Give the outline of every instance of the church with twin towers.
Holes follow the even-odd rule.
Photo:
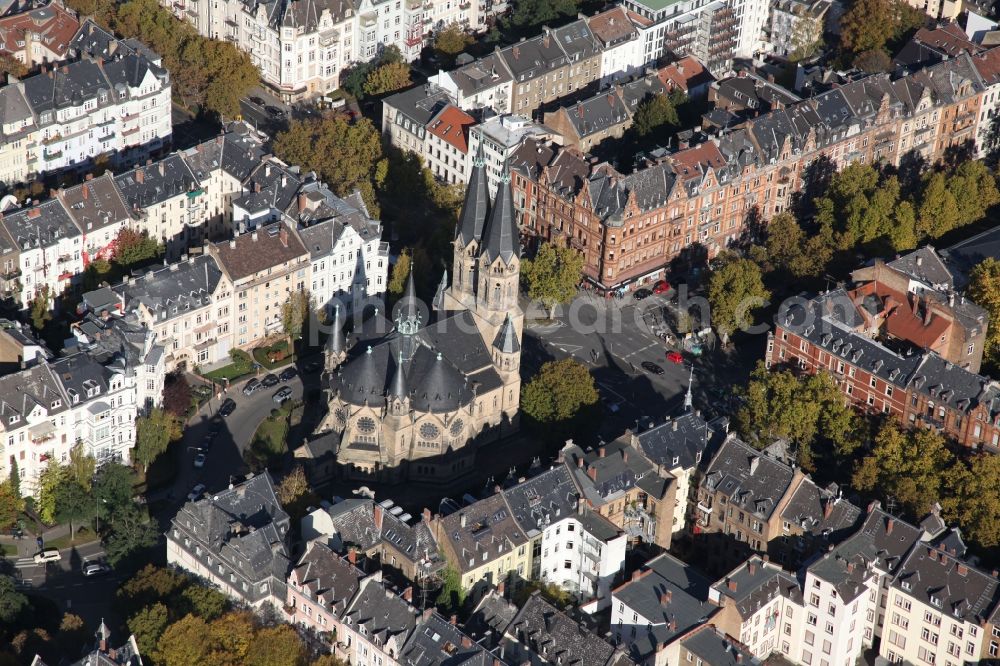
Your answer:
[[[417,300],[411,272],[404,298],[395,306],[391,322],[377,311],[346,337],[339,309],[335,312],[332,332],[325,351],[329,380],[329,412],[318,430],[334,437],[337,462],[346,478],[388,481],[421,480],[447,481],[472,471],[477,447],[508,435],[517,428],[520,396],[520,364],[523,316],[518,299],[521,253],[519,233],[514,211],[509,172],[503,176],[491,203],[482,156],[476,158],[456,229],[451,280],[445,271],[430,307]]]

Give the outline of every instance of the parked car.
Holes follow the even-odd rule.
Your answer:
[[[296,368],[289,366],[282,371],[279,375],[280,382],[286,382],[294,378],[297,374]]]
[[[199,499],[205,491],[207,487],[202,483],[198,483],[187,496],[188,501],[195,501]]]
[[[270,388],[277,385],[280,381],[277,375],[273,374],[269,374],[262,378],[261,385],[266,388]]]
[[[255,392],[261,386],[261,382],[255,378],[252,378],[245,384],[243,389],[243,393],[248,396]]]
[[[199,452],[195,457],[192,465],[196,468],[203,468],[205,464],[206,460],[206,454],[203,452]]]
[[[663,294],[668,293],[672,290],[672,286],[665,280],[657,281],[652,290],[654,294]]]
[[[227,417],[233,413],[236,408],[236,404],[234,400],[228,397],[222,404],[219,410],[219,414],[223,417]]]
[[[287,387],[283,387],[273,394],[273,401],[279,405],[291,398],[292,394],[291,388]]]
[[[647,298],[652,295],[652,291],[646,288],[641,288],[632,293],[635,300],[643,300]]]
[[[81,569],[84,576],[89,577],[100,575],[111,571],[111,566],[104,562],[93,560],[85,560],[82,565]]]
[[[266,107],[267,113],[274,118],[282,118],[285,116],[285,112],[281,109],[270,105]]]
[[[61,560],[61,555],[57,549],[53,548],[46,548],[35,554],[33,559],[34,559],[35,564],[43,564],[51,562],[56,562]]]
[[[258,106],[263,107],[265,106],[265,101],[261,97],[257,96],[250,96],[247,100]]]
[[[666,359],[672,363],[679,364],[683,364],[684,360],[683,356],[680,352],[676,351],[669,351],[666,354]]]
[[[664,374],[663,368],[657,364],[650,361],[643,361],[641,365],[643,369],[652,374],[660,375]]]

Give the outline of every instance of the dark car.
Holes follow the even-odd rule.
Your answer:
[[[248,396],[255,392],[261,386],[261,382],[255,378],[248,381],[244,386],[243,393]]]
[[[236,408],[236,404],[234,400],[228,397],[222,404],[219,410],[219,414],[223,417],[227,417],[233,413]]]
[[[269,388],[275,386],[280,383],[278,376],[274,374],[269,374],[262,378],[261,383],[262,387]]]
[[[265,107],[265,101],[261,97],[257,96],[251,96],[246,99],[251,103],[261,107]]]
[[[657,364],[650,361],[643,361],[641,364],[642,368],[648,372],[653,374],[660,375],[664,374],[663,368]]]
[[[297,370],[293,367],[289,367],[280,372],[279,377],[280,381],[284,382],[288,381],[292,379],[297,375]]]
[[[647,298],[652,295],[652,291],[646,288],[641,288],[636,290],[633,294],[633,298],[636,300],[642,300]]]
[[[268,105],[266,108],[267,113],[271,116],[275,118],[280,118],[284,117],[285,113],[283,110],[273,106]]]

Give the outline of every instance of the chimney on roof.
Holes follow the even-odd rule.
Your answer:
[[[254,182],[254,192],[259,194],[261,190],[261,186],[259,182]]]
[[[229,242],[229,246],[231,249],[235,249],[236,247],[236,241],[235,239],[231,239]]]
[[[600,458],[604,458],[606,454],[606,447],[604,446],[600,446],[598,450],[599,459]]]
[[[251,234],[251,238],[253,242],[256,242],[258,237],[258,234],[256,230],[254,230]]]
[[[664,606],[670,603],[672,599],[672,591],[668,589],[665,590],[660,593],[660,605]]]
[[[638,581],[641,577],[641,570],[636,570],[632,572],[631,577],[631,581],[633,582]]]
[[[503,597],[505,593],[505,581],[502,580],[497,584],[496,589],[499,596]]]
[[[402,592],[400,596],[409,603],[412,603],[413,591],[412,586],[407,586]]]
[[[85,181],[88,182],[93,180],[93,174],[91,173],[89,173],[85,175]]]
[[[159,172],[161,177],[164,176],[165,170],[163,161],[159,161],[158,166]]]
[[[282,225],[279,232],[279,239],[283,247],[288,248],[288,231],[286,227]]]
[[[467,525],[467,515],[464,511],[460,515],[460,527],[465,528]]]
[[[457,615],[453,614],[452,614],[449,621],[452,626],[453,624],[453,626],[457,625]]]
[[[824,517],[828,518],[831,516],[835,502],[832,498],[826,500],[824,507]]]
[[[301,215],[306,210],[308,201],[305,193],[300,192],[297,198],[297,203],[298,211]]]
[[[581,456],[576,458],[577,466],[579,468],[583,468],[584,466],[584,460]]]
[[[587,474],[588,476],[591,480],[596,482],[597,471],[595,467],[589,467],[587,470]]]
[[[144,183],[144,172],[142,168],[136,168],[135,178],[136,182],[141,184]]]
[[[736,592],[737,590],[737,583],[735,580],[729,579],[727,582],[727,586],[730,591],[732,592]]]
[[[433,517],[430,509],[425,507],[423,510],[422,515],[424,522],[430,523]]]
[[[348,555],[347,557],[350,564],[355,565],[357,564],[357,551],[355,547],[351,546],[348,550]]]
[[[892,533],[894,525],[894,518],[890,517],[887,521],[886,528],[886,533],[887,535]]]
[[[374,522],[376,529],[381,530],[382,528],[383,517],[383,513],[384,509],[379,503],[375,503],[373,509],[373,516]]]
[[[747,563],[747,568],[748,572],[751,576],[755,575],[756,571],[756,564],[753,560],[749,560]]]
[[[84,200],[88,200],[89,198],[89,187],[85,184],[82,188],[82,196]]]
[[[468,649],[472,647],[473,643],[469,636],[463,634],[461,642],[463,648]]]
[[[743,662],[743,656],[741,652],[737,651],[735,655],[735,660],[737,664],[739,664]]]

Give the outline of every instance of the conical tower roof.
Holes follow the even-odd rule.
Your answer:
[[[487,177],[481,143],[473,162],[473,166],[456,230],[456,239],[463,247],[468,246],[471,242],[481,240],[485,223],[489,212],[489,198],[487,184]]]
[[[331,324],[332,328],[328,342],[328,349],[333,353],[337,354],[346,352],[346,342],[343,331],[344,323],[341,314],[341,307],[339,303],[334,304],[334,316]]]
[[[498,349],[502,353],[508,354],[517,353],[520,349],[520,344],[513,323],[509,314],[508,314],[493,343],[494,348]]]
[[[407,384],[403,365],[402,352],[400,351],[397,361],[395,372],[392,379],[389,387],[388,396],[400,399],[404,399],[408,395]]]
[[[448,274],[446,269],[443,273],[441,280],[435,293],[432,305],[435,311],[443,311],[445,308],[445,302],[444,298],[448,285]]]
[[[515,220],[509,170],[505,164],[504,172],[498,185],[497,195],[491,210],[484,233],[482,255],[491,263],[499,257],[509,264],[515,257],[520,258],[520,246],[519,231]]]

